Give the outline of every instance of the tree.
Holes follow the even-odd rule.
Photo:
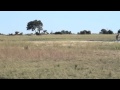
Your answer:
[[[40,36],[40,31],[43,30],[42,26],[43,28],[43,23],[39,20],[35,20],[33,21],[28,22],[27,26],[27,30],[30,30],[30,28],[33,32],[35,29],[35,34],[36,32],[36,28],[38,31]]]
[[[15,35],[18,35],[19,33],[19,31],[15,31]]]
[[[82,30],[84,31],[79,31],[81,32],[77,34],[91,34],[91,31],[90,30],[86,31],[88,30]]]
[[[37,32],[34,34],[39,35],[41,35]]]
[[[105,29],[101,29],[101,32],[99,33],[104,34],[108,34],[107,30]]]
[[[87,34],[91,34],[91,30],[90,32],[88,29]]]
[[[120,29],[119,28],[118,33],[120,33]]]
[[[64,34],[71,34],[71,31],[65,30],[61,30],[61,33]]]
[[[100,35],[101,34],[113,34],[113,31],[111,30],[101,29]]]
[[[113,34],[113,31],[112,30],[108,30],[108,34]]]
[[[44,34],[47,33],[47,30],[43,30]]]
[[[87,30],[83,30],[83,33],[86,34],[87,34]]]
[[[63,34],[60,32],[56,32],[53,34]]]
[[[65,30],[62,30],[61,33],[64,34],[65,34]]]
[[[72,34],[70,30],[69,33],[70,34]]]

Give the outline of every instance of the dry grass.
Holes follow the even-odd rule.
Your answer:
[[[81,42],[59,41],[49,41],[37,42],[15,41],[4,41],[0,42],[0,78],[24,79],[44,79],[42,78],[49,79],[73,79],[75,78],[79,79],[83,78],[88,79],[90,78],[95,79],[110,79],[115,78],[119,79],[120,77],[120,51],[120,43],[114,42],[115,43],[99,42]]]
[[[116,35],[115,34],[109,35],[97,34],[93,35],[95,34],[91,35],[47,35],[33,36],[35,35],[31,36],[18,36],[20,35],[16,36],[4,36],[0,35],[0,41],[72,41],[70,40],[75,41],[85,41],[83,40],[87,41],[85,40],[89,41],[87,40],[96,41],[96,40],[99,41],[97,40],[102,41],[100,40],[105,41],[114,41],[116,39]]]

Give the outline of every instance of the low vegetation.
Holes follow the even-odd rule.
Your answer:
[[[0,41],[115,41],[116,39],[116,34],[109,35],[105,34],[106,35],[102,34],[98,34],[86,35],[78,35],[74,34],[76,35],[72,34],[68,35],[67,34],[65,35],[42,35],[38,36],[34,35],[22,35],[24,36],[17,35],[11,36],[7,36],[3,35],[5,36],[1,35],[0,37]]]
[[[1,41],[0,42],[0,78],[3,79],[85,79],[112,79],[114,78],[119,79],[120,77],[120,71],[119,73],[120,65],[120,52],[119,54],[120,47],[120,43],[118,42],[114,42],[111,40],[115,40],[114,35],[105,35],[101,36],[97,35],[43,35],[39,36],[0,36]],[[103,42],[86,42],[83,40],[103,40]],[[111,41],[113,42],[107,42],[107,40]]]

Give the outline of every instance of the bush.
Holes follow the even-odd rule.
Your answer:
[[[78,32],[77,34],[91,34],[91,31],[87,30],[89,31],[86,30],[82,30],[84,31],[80,31],[80,33]]]
[[[37,32],[34,34],[38,35],[42,35]]]
[[[62,32],[56,32],[53,34],[62,34]]]

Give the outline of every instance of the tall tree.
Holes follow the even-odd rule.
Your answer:
[[[43,30],[42,26],[43,28],[43,23],[39,20],[35,20],[33,21],[28,22],[27,26],[27,30],[30,30],[30,28],[33,32],[35,29],[35,33],[37,28],[38,31],[40,36],[40,31]]]

